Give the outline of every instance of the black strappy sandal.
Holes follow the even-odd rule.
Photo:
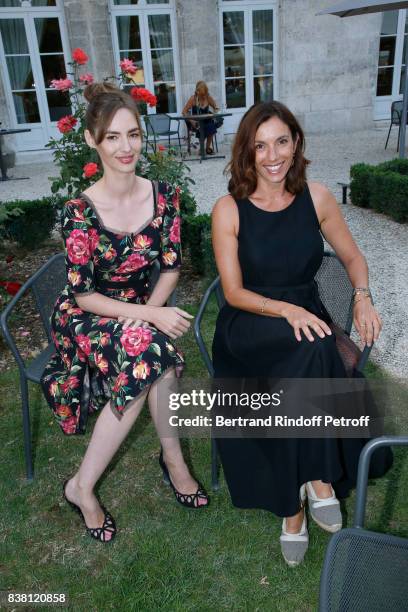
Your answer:
[[[81,510],[79,506],[69,500],[66,495],[65,490],[67,483],[69,479],[63,483],[63,498],[75,512],[79,514],[83,521],[87,531],[91,537],[99,541],[104,543],[108,543],[112,541],[115,537],[117,531],[114,519],[106,509],[101,504],[101,508],[104,513],[104,522],[102,527],[94,528],[89,528],[86,524],[85,519]],[[110,540],[106,539],[105,532],[112,534]]]
[[[163,452],[161,448],[159,459],[159,464],[163,472],[163,479],[164,483],[170,486],[174,493],[177,502],[186,507],[196,509],[208,507],[210,501],[206,492],[202,485],[198,482],[198,487],[195,493],[191,494],[182,494],[175,488],[171,480],[168,469],[163,458]],[[204,499],[208,502],[205,504],[199,504],[199,499]]]

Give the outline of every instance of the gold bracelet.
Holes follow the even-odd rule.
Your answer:
[[[268,300],[269,302],[270,298],[264,298],[260,311],[262,315],[265,311],[265,306]]]

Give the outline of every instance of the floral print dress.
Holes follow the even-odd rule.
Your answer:
[[[74,296],[98,292],[111,298],[136,304],[145,304],[149,296],[149,281],[155,262],[159,261],[161,273],[176,271],[181,265],[179,191],[166,183],[153,183],[154,203],[153,215],[139,231],[131,233],[119,233],[104,226],[92,202],[85,194],[65,204],[62,217],[62,229],[66,258],[67,284],[56,302],[51,320],[56,352],[46,367],[42,379],[42,389],[65,435],[84,433],[88,415],[96,409],[104,406],[109,399],[114,413],[120,418],[128,404],[170,367],[182,367],[183,359],[169,337],[150,325],[126,330],[117,319],[104,317],[80,310]]]

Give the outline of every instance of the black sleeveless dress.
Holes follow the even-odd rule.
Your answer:
[[[269,510],[282,517],[296,514],[299,510],[299,487],[307,481],[320,480],[332,483],[338,497],[345,497],[355,484],[359,455],[367,439],[270,439],[222,439],[216,441],[233,504],[242,508],[259,508]],[[239,216],[238,253],[243,279],[243,286],[263,296],[298,305],[327,321],[327,315],[321,302],[314,278],[322,262],[324,246],[314,205],[307,185],[286,209],[274,212],[263,211],[247,199],[237,201]],[[284,318],[264,316],[240,310],[226,304],[219,313],[213,344],[213,360],[216,378],[346,378],[345,368],[336,347],[334,335],[321,338],[314,333],[315,342],[310,342],[303,335],[301,343],[296,340],[293,329]],[[370,477],[382,476],[392,464],[392,453],[388,449],[374,453]]]

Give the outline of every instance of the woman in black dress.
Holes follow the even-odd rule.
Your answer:
[[[103,176],[76,198],[67,202],[62,212],[62,231],[66,255],[67,285],[56,302],[52,318],[53,340],[57,350],[45,369],[42,379],[44,393],[63,432],[67,435],[84,433],[89,412],[101,410],[79,470],[63,486],[64,499],[81,515],[90,536],[102,542],[111,541],[116,533],[114,519],[100,504],[94,492],[94,487],[131,429],[147,397],[154,422],[158,424],[158,387],[175,375],[175,369],[182,366],[183,359],[173,342],[189,328],[191,315],[176,307],[164,307],[177,283],[181,262],[179,192],[174,186],[160,182],[156,184],[134,173],[142,147],[142,130],[136,104],[129,95],[108,83],[95,83],[86,87],[84,94],[89,103],[87,111],[85,137],[89,146],[97,150],[103,169]],[[162,450],[159,460],[166,482],[171,485],[178,503],[197,509],[209,503],[205,493],[191,475],[183,459],[178,438],[161,438]],[[157,262],[161,273],[153,291],[149,293],[149,278]]]
[[[323,235],[345,266],[355,290],[354,323],[363,343],[370,344],[377,339],[381,329],[381,321],[370,299],[366,261],[354,241],[333,195],[322,184],[306,182],[306,160],[304,156],[304,135],[295,117],[285,106],[277,102],[266,102],[254,106],[244,115],[234,142],[230,165],[229,195],[218,199],[213,211],[213,243],[217,264],[227,304],[219,313],[213,345],[213,358],[216,378],[344,378],[346,373],[313,280],[323,258]],[[262,508],[284,517],[280,541],[283,555],[289,566],[301,563],[308,546],[308,535],[303,505],[307,495],[311,516],[323,529],[333,532],[341,528],[342,522],[339,503],[336,496],[344,497],[355,482],[359,454],[365,441],[358,439],[217,439],[220,455],[233,504],[242,508]],[[371,476],[382,475],[391,463],[390,453],[378,454]]]

